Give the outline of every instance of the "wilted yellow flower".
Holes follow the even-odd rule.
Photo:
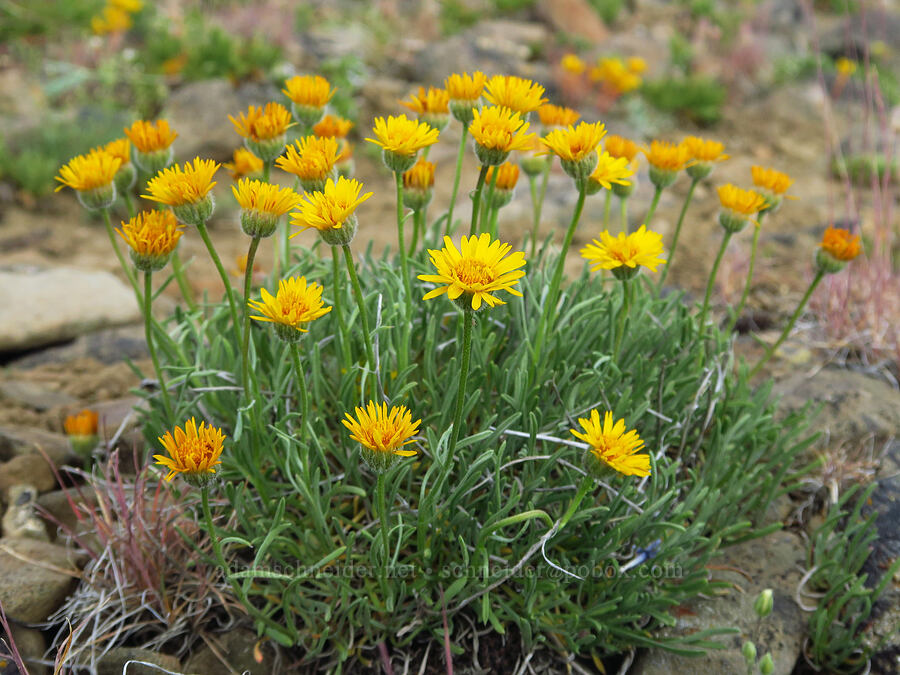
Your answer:
[[[264,162],[250,151],[243,147],[234,150],[232,163],[226,163],[222,166],[229,170],[234,181],[244,177],[262,172],[264,166]]]
[[[593,409],[589,419],[579,417],[578,422],[584,432],[573,429],[569,430],[574,436],[591,446],[585,454],[584,465],[594,477],[602,478],[607,473],[606,466],[624,475],[645,476],[650,475],[650,458],[648,454],[636,454],[644,447],[644,443],[635,430],[627,431],[623,418],[613,423],[613,415],[611,411],[605,412],[602,425],[598,411]]]
[[[660,264],[664,264],[662,237],[659,233],[648,231],[643,224],[636,232],[629,234],[621,232],[614,238],[607,230],[600,234],[600,240],[594,239],[591,243],[580,250],[581,256],[590,262],[592,271],[603,269],[611,270],[618,279],[628,279],[636,274],[640,266],[646,267],[654,273]]]
[[[605,151],[598,153],[598,161],[596,167],[589,177],[589,185],[596,189],[588,188],[588,192],[592,193],[604,189],[611,190],[614,185],[628,186],[632,183],[627,179],[634,175],[634,169],[626,157],[614,157]]]
[[[171,129],[167,120],[160,119],[153,122],[142,120],[135,121],[131,126],[124,129],[125,134],[137,150],[143,153],[152,153],[169,149],[178,134]]]
[[[279,281],[279,289],[274,297],[265,288],[261,289],[262,301],[248,300],[248,305],[263,315],[261,316],[250,316],[254,320],[272,323],[279,337],[289,343],[300,339],[302,333],[308,332],[305,325],[331,311],[332,306],[325,306],[322,300],[323,287],[315,283],[307,283],[305,277],[292,277]]]
[[[504,107],[490,106],[474,112],[474,117],[469,129],[476,143],[476,153],[482,165],[498,165],[505,161],[512,150],[528,150],[532,145],[535,135],[526,133],[529,125],[518,113]]]
[[[64,427],[65,431],[68,436],[96,436],[98,432],[98,423],[99,417],[97,412],[89,409],[85,409],[74,415],[67,416],[64,422]]]
[[[328,114],[323,117],[318,123],[313,126],[313,135],[324,138],[345,138],[353,126],[353,122],[341,117]]]
[[[487,184],[491,184],[493,180],[494,171],[498,172],[495,187],[500,190],[511,190],[515,188],[520,174],[519,165],[508,162],[506,162],[498,166],[490,166],[487,172],[485,182]]]
[[[438,142],[439,130],[417,120],[409,119],[404,115],[399,116],[379,117],[375,119],[373,133],[376,138],[366,138],[366,140],[382,147],[385,164],[395,173],[401,173],[409,169],[414,162],[415,155],[419,150]]]
[[[859,235],[852,235],[849,230],[830,226],[825,230],[819,247],[837,260],[844,262],[848,262],[856,258],[861,252],[861,241]]]
[[[486,82],[484,95],[485,99],[497,106],[501,106],[526,116],[531,112],[536,110],[548,100],[543,98],[544,87],[530,80],[514,76],[495,75]]]
[[[559,65],[567,72],[577,75],[581,74],[586,70],[586,65],[580,57],[573,53],[567,53],[562,58]]]
[[[605,150],[614,158],[626,158],[629,163],[633,163],[640,149],[638,145],[631,140],[618,135],[610,135],[605,138],[604,145]]]
[[[329,178],[323,191],[305,195],[299,206],[299,211],[291,214],[291,224],[301,228],[301,232],[310,228],[316,229],[325,241],[331,245],[347,245],[356,233],[357,221],[354,212],[359,205],[372,196],[371,191],[359,196],[363,184],[355,180],[339,177],[338,182]],[[299,232],[290,236],[296,236]]]
[[[279,218],[299,204],[301,198],[294,190],[276,185],[259,181],[244,178],[232,188],[234,196],[242,209],[241,220],[242,229],[248,236],[261,238],[270,236],[275,232]]]
[[[193,417],[184,424],[184,430],[176,426],[173,434],[167,431],[165,435],[158,439],[170,457],[159,455],[152,456],[156,463],[167,468],[169,472],[165,478],[168,482],[180,472],[191,482],[198,485],[205,485],[216,471],[215,466],[222,463],[219,458],[222,452],[225,436],[220,429],[202,422],[198,428]]]
[[[115,201],[116,193],[114,179],[121,165],[121,159],[101,150],[96,150],[87,154],[74,157],[64,166],[60,170],[60,174],[54,178],[62,184],[56,187],[56,192],[67,186],[76,190],[81,204],[87,209],[98,209],[107,208]]]
[[[538,109],[538,114],[541,124],[545,127],[564,127],[574,125],[580,117],[580,113],[570,108],[547,103],[542,105]]]
[[[362,457],[371,468],[377,472],[381,473],[391,466],[397,457],[410,457],[416,454],[416,450],[404,450],[403,447],[414,442],[412,438],[417,432],[422,420],[412,421],[411,412],[404,406],[388,408],[386,403],[377,404],[371,400],[365,408],[355,407],[355,418],[346,412],[342,423],[350,432],[350,438],[360,443],[363,449]]]
[[[287,146],[285,154],[276,160],[276,166],[289,173],[296,175],[300,180],[305,190],[309,192],[322,191],[326,179],[334,177],[334,168],[338,158],[339,151],[338,140],[332,137],[307,136]]]
[[[599,122],[590,124],[582,121],[577,127],[569,126],[564,129],[554,129],[541,140],[546,147],[560,158],[562,167],[571,177],[578,181],[583,180],[589,176],[596,166],[598,158],[596,151],[606,131],[604,124]]]
[[[422,281],[442,284],[426,294],[422,299],[427,300],[446,293],[450,300],[456,301],[463,309],[470,308],[477,311],[483,302],[492,307],[505,303],[492,294],[502,290],[518,296],[523,295],[514,287],[525,274],[520,268],[526,265],[523,252],[517,252],[507,256],[512,247],[498,240],[492,241],[489,233],[483,233],[479,236],[463,237],[459,251],[448,237],[444,237],[444,248],[439,250],[429,250],[431,261],[438,273],[417,276]]]
[[[171,206],[180,221],[189,224],[196,224],[206,221],[212,213],[213,203],[210,192],[215,183],[212,179],[220,165],[212,160],[202,160],[198,157],[193,160],[193,164],[185,163],[183,169],[177,165],[163,170],[147,182],[148,195],[142,195],[144,198]]]
[[[122,228],[116,230],[129,247],[131,258],[136,268],[145,272],[158,271],[165,266],[176,247],[183,233],[172,211],[166,210],[141,211],[127,222],[122,221]]]
[[[322,109],[331,99],[335,92],[326,78],[316,75],[300,75],[289,78],[285,83],[285,88],[281,90],[294,104]]]

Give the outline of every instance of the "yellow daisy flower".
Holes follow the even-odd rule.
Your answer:
[[[669,186],[676,180],[678,172],[685,168],[693,161],[689,149],[682,144],[676,144],[655,140],[651,144],[649,149],[642,149],[650,165],[649,177],[651,181],[657,188],[661,189]]]
[[[318,75],[297,75],[285,81],[285,88],[281,90],[293,103],[299,106],[306,106],[320,109],[327,105],[332,98],[336,90],[333,89],[327,79]]]
[[[56,187],[56,192],[67,186],[76,190],[81,204],[87,209],[99,209],[106,208],[114,202],[116,197],[115,177],[121,165],[121,159],[101,150],[96,150],[87,154],[74,157],[64,166],[60,170],[60,174],[54,178],[62,184]]]
[[[350,438],[362,445],[362,457],[373,470],[380,473],[390,467],[397,458],[414,456],[417,451],[402,449],[407,445],[414,442],[413,437],[417,433],[421,420],[413,422],[411,412],[404,406],[388,408],[386,403],[377,404],[371,400],[364,409],[359,407],[355,407],[355,418],[349,413],[345,413],[345,419],[341,422],[350,432]]]
[[[530,80],[514,76],[495,75],[486,82],[484,95],[485,99],[497,106],[505,107],[524,115],[536,110],[548,100],[543,98],[544,87]]]
[[[731,184],[726,184],[717,188],[722,210],[719,215],[719,221],[723,228],[734,233],[740,230],[746,225],[748,218],[767,208],[768,203],[762,195],[754,191],[741,189]]]
[[[95,35],[103,35],[109,33],[125,32],[134,24],[130,14],[112,5],[109,5],[103,8],[101,15],[96,15],[91,18],[91,28]]]
[[[505,303],[492,294],[504,290],[514,295],[521,296],[521,292],[514,287],[525,274],[520,268],[526,265],[523,251],[507,256],[512,248],[509,244],[493,241],[488,233],[483,233],[479,236],[463,237],[459,251],[448,237],[444,237],[444,249],[428,251],[438,274],[418,275],[421,281],[443,284],[425,294],[423,301],[445,294],[464,309],[479,310],[483,302],[492,307]]]
[[[312,130],[314,135],[323,138],[345,138],[349,133],[353,126],[353,122],[342,117],[326,114],[319,122],[314,125]]]
[[[663,252],[662,236],[658,233],[647,230],[643,224],[636,232],[627,235],[621,231],[615,238],[607,231],[602,232],[599,240],[595,239],[588,245],[580,250],[581,257],[587,259],[590,263],[591,272],[601,269],[612,270],[614,275],[621,280],[627,280],[636,274],[642,265],[655,273],[658,266],[666,262],[662,256]]]
[[[133,158],[136,165],[146,173],[153,175],[170,164],[173,156],[172,145],[178,134],[171,129],[167,120],[160,119],[153,122],[142,120],[135,121],[130,127],[124,129],[125,134],[131,142],[134,154]]]
[[[305,277],[292,277],[280,280],[276,295],[272,296],[265,288],[261,289],[262,301],[248,300],[248,305],[259,312],[263,316],[250,316],[256,321],[272,323],[277,335],[286,342],[293,342],[300,339],[302,333],[308,332],[304,325],[330,312],[333,307],[324,305],[322,298],[323,287],[315,283],[307,283]]]
[[[580,119],[580,113],[570,108],[547,103],[540,106],[537,111],[541,124],[545,127],[564,127],[573,125]]]
[[[726,160],[730,157],[724,153],[724,145],[718,141],[704,139],[694,136],[688,136],[682,141],[682,145],[688,150],[694,163],[687,167],[687,173],[693,180],[699,180],[707,177],[712,171],[712,163]]]
[[[213,201],[210,192],[216,183],[212,179],[220,165],[212,160],[202,160],[198,157],[193,160],[193,165],[189,162],[185,163],[183,169],[177,165],[163,170],[147,182],[148,195],[142,195],[143,198],[171,206],[177,218],[183,223],[194,224],[207,221],[213,210]]]
[[[612,190],[613,185],[630,186],[632,181],[626,180],[635,174],[634,169],[626,157],[613,157],[608,151],[598,152],[598,159],[597,166],[588,178],[588,193],[594,193],[602,189]]]
[[[445,126],[449,118],[449,95],[447,90],[431,87],[427,90],[423,87],[419,87],[417,94],[411,94],[409,101],[400,101],[401,105],[416,113],[420,121],[440,130]]]
[[[228,116],[238,134],[245,138],[245,143],[252,152],[265,161],[270,162],[280,155],[284,147],[285,137],[287,129],[293,125],[290,111],[282,105],[276,102],[269,102],[263,107],[249,106],[247,113],[239,113],[239,117]]]
[[[185,423],[183,429],[176,426],[174,433],[168,432],[158,439],[170,456],[156,455],[152,456],[156,463],[167,468],[169,472],[165,478],[168,482],[181,472],[188,481],[199,486],[205,485],[216,472],[215,467],[221,463],[220,456],[222,452],[225,436],[220,429],[202,422],[198,428],[193,417]]]
[[[483,165],[497,165],[503,163],[512,150],[527,150],[531,148],[535,134],[527,134],[529,123],[523,120],[519,114],[507,108],[496,106],[490,106],[479,110],[474,110],[474,117],[468,129],[476,142],[476,154]]]
[[[836,259],[843,262],[848,262],[856,258],[861,252],[861,243],[860,236],[851,234],[849,230],[830,226],[825,230],[820,244],[820,248]]]
[[[422,149],[438,142],[439,130],[417,120],[409,119],[404,115],[399,116],[379,117],[375,119],[373,130],[374,138],[364,139],[383,148],[383,158],[387,167],[395,173],[401,173],[409,169],[414,163],[416,154]]]
[[[789,188],[793,182],[788,174],[772,169],[759,166],[752,166],[751,169],[752,178],[754,185],[762,189],[777,195],[783,195]]]
[[[577,180],[584,180],[594,169],[597,162],[597,149],[606,132],[604,124],[599,122],[590,124],[582,121],[577,127],[569,126],[564,129],[554,129],[542,139],[543,144],[551,151],[560,158],[563,169],[572,177]]]
[[[338,139],[331,137],[325,137],[307,136],[287,146],[285,154],[276,160],[276,166],[286,172],[297,176],[305,190],[309,192],[321,191],[324,187],[325,181],[335,175],[334,167],[338,160],[339,148]]]
[[[403,183],[405,188],[419,189],[422,190],[429,189],[434,186],[435,164],[420,158],[413,167],[403,174]]]
[[[631,57],[627,59],[626,64],[627,69],[631,72],[639,75],[646,71],[647,67],[646,61],[640,57]]]
[[[75,415],[70,415],[65,418],[64,425],[64,430],[68,436],[95,436],[98,432],[98,425],[99,417],[96,411],[85,409]]]
[[[275,232],[279,218],[299,204],[301,198],[294,190],[269,183],[244,178],[231,190],[242,209],[241,220],[242,231],[249,236],[263,238],[270,236]]]
[[[601,58],[596,66],[589,71],[589,76],[592,81],[599,82],[613,95],[618,96],[629,92],[640,87],[642,81],[639,75],[631,70],[618,58]]]
[[[586,69],[586,64],[580,57],[573,53],[566,53],[560,61],[560,66],[565,71],[577,75],[581,75]]]
[[[487,79],[482,71],[477,71],[471,74],[467,73],[458,74],[454,73],[447,77],[445,81],[445,86],[450,99],[449,107],[453,116],[465,126],[471,123],[473,116],[473,110],[480,107],[480,102]]]
[[[262,172],[264,166],[264,162],[247,149],[242,147],[234,150],[232,162],[223,164],[223,167],[229,170],[234,181],[244,177]]]
[[[354,211],[363,202],[372,196],[371,192],[359,195],[363,185],[355,180],[342,177],[336,182],[332,179],[328,179],[323,191],[305,195],[299,206],[299,211],[291,214],[291,224],[301,228],[301,231],[312,228],[317,230],[326,242],[332,246],[349,244],[355,234],[358,224]],[[290,236],[296,236],[299,232]]]
[[[494,171],[497,171],[496,189],[509,191],[514,189],[517,183],[520,173],[519,165],[508,162],[506,162],[500,165],[489,167],[486,175],[485,184],[488,185],[492,183]]]
[[[618,135],[610,135],[605,138],[604,145],[605,150],[614,158],[626,158],[629,163],[633,163],[637,155],[640,150],[639,146],[631,140]]]
[[[644,443],[635,430],[627,431],[623,418],[614,423],[612,411],[605,412],[602,424],[598,411],[593,409],[589,418],[579,418],[578,422],[583,431],[569,430],[573,435],[590,446],[584,457],[584,464],[591,474],[601,479],[609,473],[607,467],[626,476],[650,476],[650,458],[648,454],[636,454],[644,447]]]
[[[165,266],[184,232],[171,210],[153,210],[141,212],[126,222],[122,220],[122,228],[116,230],[130,248],[130,255],[135,267],[141,271],[158,271]]]
[[[137,177],[137,172],[131,162],[131,142],[126,138],[118,138],[95,150],[101,150],[121,160],[121,164],[114,178],[117,194],[122,194],[131,189],[135,182]]]

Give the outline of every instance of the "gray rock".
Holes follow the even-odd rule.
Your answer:
[[[0,602],[10,618],[22,623],[36,623],[44,620],[60,607],[74,584],[81,561],[66,548],[31,539],[4,537],[0,539]]]
[[[570,36],[581,38],[595,44],[603,41],[608,37],[609,32],[597,12],[587,0],[537,0],[536,7],[538,14],[553,27],[555,31]]]
[[[45,411],[55,407],[74,405],[78,403],[77,399],[65,393],[46,388],[37,383],[25,380],[8,380],[0,382],[0,396],[14,403],[29,407],[39,411]]]
[[[225,663],[217,657],[211,648],[206,645],[202,647],[190,657],[185,666],[185,670],[193,675],[219,675],[226,672],[233,673],[250,673],[250,675],[264,675],[273,671],[273,660],[274,656],[269,649],[263,649],[264,657],[262,663],[257,663],[253,656],[254,647],[258,640],[254,632],[244,629],[237,629],[221,635],[215,636],[215,646],[224,659]]]
[[[148,358],[148,354],[143,326],[136,325],[107,329],[80,336],[70,343],[41,350],[11,361],[8,365],[15,369],[29,369],[40,365],[66,363],[79,358],[91,358],[103,364],[119,363],[125,359],[136,360]]]
[[[236,87],[226,79],[212,79],[185,84],[172,93],[167,103],[167,117],[172,127],[178,134],[174,147],[177,160],[186,161],[198,156],[222,161],[230,159],[234,149],[241,146],[243,139],[238,135],[227,115],[237,116],[241,112],[246,113],[249,105],[261,106],[270,101],[285,102],[284,96],[272,84],[246,83]]]
[[[30,268],[0,269],[0,352],[20,351],[67,340],[99,328],[135,322],[140,319],[140,313],[132,290],[109,272],[62,268]]]
[[[57,467],[61,466],[75,458],[67,438],[63,435],[33,428],[15,427],[0,427],[0,460],[5,461],[18,456],[45,453]]]
[[[11,631],[13,640],[25,664],[28,668],[28,675],[49,675],[51,667],[37,662],[43,660],[47,647],[45,636],[40,630],[18,626],[13,626]]]
[[[808,403],[821,406],[821,412],[814,423],[817,429],[827,434],[829,446],[837,447],[843,444],[856,444],[868,437],[874,436],[877,442],[883,442],[890,438],[900,436],[900,392],[884,382],[855,371],[833,368],[825,368],[810,376],[801,372],[777,383],[772,394],[782,397],[778,405],[779,410],[784,413],[801,409]]]
[[[39,518],[35,510],[35,505],[39,490],[31,485],[16,485],[9,488],[7,497],[8,505],[2,519],[2,535],[9,537],[22,537],[45,541],[49,541],[49,535],[44,521]]]
[[[158,653],[147,649],[135,648],[114,648],[101,657],[97,664],[97,675],[121,675],[125,672],[129,675],[159,675],[161,671],[157,668],[135,664],[127,665],[127,671],[122,671],[129,661],[137,661],[152,664],[171,672],[176,673],[184,672],[178,659],[173,656]]]
[[[9,504],[10,492],[14,486],[25,485],[30,485],[40,492],[44,492],[54,489],[57,484],[55,476],[51,468],[45,458],[36,454],[19,455],[0,465],[0,497]]]
[[[793,600],[792,593],[801,577],[800,569],[805,557],[805,548],[800,538],[789,532],[777,532],[765,537],[726,549],[719,565],[723,568],[731,567],[744,571],[748,576],[716,567],[714,578],[734,583],[734,590],[725,595],[692,601],[673,628],[663,630],[672,634],[687,634],[717,627],[737,627],[741,634],[719,638],[724,649],[709,651],[706,656],[697,658],[679,656],[660,649],[650,649],[639,655],[632,671],[635,675],[668,675],[672,673],[690,673],[694,675],[746,674],[746,666],[740,649],[748,638],[756,644],[760,657],[769,650],[773,655],[776,675],[790,674],[801,652],[807,621]],[[760,592],[767,588],[774,589],[773,613],[760,623],[753,609],[753,603]]]

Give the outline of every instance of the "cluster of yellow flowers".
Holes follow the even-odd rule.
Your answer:
[[[586,76],[590,82],[599,85],[608,96],[615,98],[639,88],[642,83],[641,75],[646,71],[647,65],[644,59],[637,57],[631,57],[624,60],[618,57],[601,57],[590,67],[577,55],[573,53],[566,53],[559,62],[563,71],[575,76]]]
[[[95,34],[99,35],[127,31],[133,24],[132,16],[140,11],[143,7],[143,0],[107,0],[100,14],[91,18],[91,29]]]

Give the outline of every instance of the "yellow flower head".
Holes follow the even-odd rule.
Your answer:
[[[120,168],[129,164],[131,160],[131,149],[129,140],[126,138],[119,138],[106,144],[96,150],[101,150],[121,160]]]
[[[410,101],[400,101],[401,105],[421,116],[427,114],[436,114],[449,115],[449,102],[450,98],[448,92],[444,89],[429,87],[427,92],[425,88],[420,86],[417,94],[410,94]]]
[[[767,203],[765,198],[757,192],[750,190],[745,190],[737,187],[732,184],[726,184],[717,188],[720,201],[722,207],[744,216],[750,216],[755,214],[762,210],[766,207]]]
[[[752,178],[754,185],[774,195],[784,195],[793,182],[789,175],[774,169],[764,168],[760,166],[751,166]]]
[[[627,59],[626,64],[627,69],[632,73],[639,75],[646,71],[647,67],[646,61],[640,57],[631,57]]]
[[[112,5],[108,5],[102,9],[102,15],[93,16],[91,19],[91,29],[97,35],[103,35],[109,33],[122,32],[127,30],[133,25],[133,21],[129,13],[119,8]]]
[[[694,136],[688,136],[682,142],[690,154],[692,159],[704,163],[723,161],[730,157],[724,153],[724,145],[718,141],[704,139]]]
[[[544,87],[530,80],[514,76],[507,76],[497,75],[490,78],[486,83],[484,96],[487,100],[495,105],[505,107],[524,115],[536,110],[548,100],[543,98]]]
[[[359,195],[363,185],[358,181],[341,176],[336,183],[333,179],[328,179],[323,191],[305,195],[299,206],[299,211],[292,214],[291,224],[301,228],[301,231],[312,228],[318,230],[328,244],[335,245],[349,243],[356,231],[357,221],[354,212],[359,205],[372,196],[371,192]]]
[[[296,206],[301,200],[300,196],[292,189],[269,183],[246,178],[239,181],[237,185],[232,187],[233,194],[243,210],[260,212],[274,216],[282,216]]]
[[[60,174],[55,179],[62,184],[56,188],[57,192],[67,186],[80,192],[89,192],[111,187],[116,174],[122,163],[121,158],[114,156],[103,150],[94,150],[87,154],[74,157],[64,166],[60,170]]]
[[[841,57],[836,60],[835,65],[836,70],[842,77],[846,78],[852,75],[856,72],[857,68],[856,62],[846,57]]]
[[[666,171],[676,172],[685,168],[692,159],[690,151],[685,145],[656,140],[652,141],[649,149],[642,149],[652,167]]]
[[[648,231],[643,224],[636,232],[627,235],[621,231],[615,238],[605,231],[600,234],[600,240],[594,239],[592,243],[581,249],[581,256],[590,262],[591,270],[605,269],[612,270],[618,279],[627,279],[637,273],[639,266],[647,267],[654,273],[660,264],[664,264],[662,237],[659,233]]]
[[[385,152],[411,159],[419,150],[438,142],[439,130],[433,128],[427,124],[413,119],[408,119],[405,114],[399,116],[379,117],[375,119],[373,133],[376,138],[366,138],[366,140],[382,147]]]
[[[476,153],[483,165],[496,165],[502,163],[512,150],[529,150],[532,146],[535,134],[526,134],[530,124],[523,120],[520,114],[504,107],[491,106],[475,111],[469,130],[476,143]]]
[[[861,252],[861,241],[859,235],[852,235],[850,231],[842,228],[836,228],[829,226],[824,232],[822,240],[819,247],[837,260],[846,263],[856,258]]]
[[[177,245],[183,232],[171,210],[151,210],[141,212],[126,222],[122,220],[122,227],[117,231],[130,248],[130,253],[135,266],[142,271],[156,271],[163,268]]]
[[[191,418],[182,428],[176,426],[174,433],[168,432],[158,439],[170,456],[156,455],[152,456],[156,463],[167,468],[169,472],[165,478],[168,482],[179,473],[185,474],[185,478],[198,485],[204,485],[216,472],[215,466],[222,463],[219,458],[222,452],[225,436],[220,429],[202,422],[198,429],[195,419]]]
[[[517,183],[520,173],[520,169],[518,165],[510,162],[506,162],[498,166],[490,166],[486,174],[485,185],[492,184],[494,172],[496,171],[497,177],[495,186],[497,190],[510,191],[514,189]]]
[[[333,177],[333,171],[339,155],[339,147],[338,140],[332,137],[307,136],[287,146],[285,154],[276,159],[276,166],[286,172],[296,175],[307,191],[315,191],[323,189],[324,183],[329,177]]]
[[[84,437],[96,436],[98,432],[98,423],[99,417],[96,411],[85,409],[75,415],[71,415],[67,416],[64,422],[64,428],[67,436]]]
[[[596,167],[589,177],[589,182],[599,188],[611,190],[613,184],[627,186],[632,184],[627,179],[635,174],[634,169],[626,157],[614,157],[608,152],[598,152],[598,162]]]
[[[547,103],[542,105],[538,109],[538,114],[541,124],[545,127],[564,127],[574,125],[580,117],[580,113],[570,108],[555,105]]]
[[[269,102],[263,107],[249,106],[247,113],[239,113],[239,118],[237,119],[230,115],[228,116],[238,134],[247,139],[256,143],[275,140],[283,137],[287,130],[292,124],[291,112],[282,105],[276,102]]]
[[[615,158],[626,158],[629,163],[633,163],[637,155],[640,150],[639,146],[631,140],[618,135],[611,135],[606,137],[604,144],[605,151]]]
[[[346,138],[354,123],[342,117],[327,114],[318,123],[313,126],[313,135],[324,138]]]
[[[143,0],[107,0],[107,4],[129,13],[137,13],[143,8]]]
[[[613,422],[613,414],[609,411],[605,412],[602,425],[598,411],[594,408],[589,419],[579,417],[578,422],[583,431],[569,430],[573,435],[590,446],[585,455],[585,465],[594,476],[603,477],[605,467],[609,467],[619,473],[630,476],[650,476],[650,458],[648,454],[636,454],[645,446],[635,429],[627,432],[624,419]]]
[[[304,75],[291,77],[285,83],[285,88],[281,90],[293,103],[299,106],[306,106],[314,108],[323,108],[331,99],[335,93],[327,79],[317,75]]]
[[[304,332],[308,332],[304,325],[332,311],[332,306],[324,306],[322,299],[323,286],[315,283],[307,283],[305,277],[292,277],[280,281],[277,293],[274,297],[265,289],[261,290],[262,301],[248,300],[248,305],[263,315],[250,317],[255,320],[272,323],[279,337],[286,341],[291,342],[298,340]]]
[[[264,166],[264,162],[247,149],[242,147],[234,150],[233,155],[233,159],[231,163],[226,163],[222,166],[230,171],[233,180],[238,180],[246,176],[256,174],[262,171]]]
[[[606,132],[604,124],[599,122],[591,123],[582,122],[576,127],[570,125],[563,129],[555,129],[548,133],[542,140],[545,146],[564,161],[573,162],[579,162],[595,153]]]
[[[434,186],[435,164],[420,158],[413,167],[403,174],[403,184],[406,189],[429,190]]]
[[[631,70],[618,58],[601,58],[595,67],[591,69],[589,76],[591,80],[602,83],[605,88],[615,95],[621,95],[636,89],[641,85],[642,81],[639,75]]]
[[[342,423],[350,432],[350,438],[363,446],[363,458],[376,472],[383,472],[399,457],[407,457],[416,455],[416,450],[404,450],[403,447],[414,442],[412,438],[417,433],[421,420],[413,422],[411,412],[404,406],[388,408],[386,403],[377,404],[371,400],[364,409],[359,407],[355,408],[355,418],[346,412]]]
[[[560,61],[561,68],[565,71],[576,75],[580,75],[586,70],[586,65],[580,57],[573,53],[566,53]]]
[[[147,188],[149,195],[142,195],[144,198],[174,207],[196,204],[204,200],[216,183],[212,179],[220,165],[212,160],[203,160],[198,157],[193,160],[193,164],[186,162],[182,168],[177,165],[164,169],[148,181]]]
[[[136,150],[142,153],[154,153],[169,149],[178,134],[171,129],[167,120],[161,119],[154,122],[140,120],[136,121],[129,127],[124,129],[125,134],[134,146]]]
[[[473,73],[452,74],[445,79],[445,87],[451,100],[455,101],[476,103],[481,98],[487,79],[485,75],[480,70]]]
[[[525,274],[520,268],[526,264],[523,252],[517,252],[507,257],[512,248],[509,244],[493,241],[487,232],[479,236],[463,237],[458,251],[448,236],[444,237],[445,248],[438,250],[429,250],[432,264],[436,267],[437,274],[418,275],[419,280],[442,284],[422,297],[426,300],[446,293],[451,300],[456,301],[461,298],[459,304],[464,308],[479,309],[483,302],[492,307],[505,303],[492,294],[504,290],[514,295],[521,296],[521,292],[514,287]]]

